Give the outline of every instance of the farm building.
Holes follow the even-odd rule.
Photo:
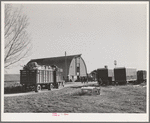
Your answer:
[[[97,78],[97,70],[94,70],[90,73],[93,78],[93,81],[96,81],[97,80],[96,76]]]
[[[63,77],[64,77],[66,81],[76,81],[80,79],[80,77],[84,77],[87,76],[87,70],[86,65],[82,57],[81,58],[81,54],[79,54],[77,55],[64,56],[58,57],[45,58],[37,59],[32,59],[27,63],[33,62],[37,62],[38,65],[55,65],[59,68],[62,68],[63,70]]]

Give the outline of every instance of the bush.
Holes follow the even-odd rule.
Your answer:
[[[4,90],[4,94],[15,93],[23,92],[22,87],[23,86],[14,86],[10,87],[5,87]]]

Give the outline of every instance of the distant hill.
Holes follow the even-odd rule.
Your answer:
[[[5,74],[4,77],[4,81],[11,81],[9,82],[14,81],[20,81],[20,74]]]

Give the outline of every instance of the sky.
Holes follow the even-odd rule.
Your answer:
[[[43,58],[51,57],[64,56],[66,51],[68,55],[72,55],[81,54],[86,64],[88,73],[98,68],[102,68],[106,65],[111,69],[115,68],[114,64],[114,60],[118,61],[117,62],[117,67],[124,67],[135,68],[138,70],[146,70],[148,66],[147,65],[148,42],[147,38],[148,32],[148,10],[147,12],[148,3],[144,2],[142,3],[136,2],[132,3],[128,2],[113,3],[99,2],[91,3],[85,2],[81,3],[77,2],[77,3],[54,2],[52,3],[50,2],[46,4],[28,3],[22,3],[23,7],[23,11],[29,18],[29,22],[30,24],[27,29],[28,32],[31,36],[33,48],[29,57],[18,63],[8,70],[7,69],[7,73],[14,74],[18,74],[20,69],[22,69],[21,65],[25,65],[28,61],[32,59]],[[13,4],[15,7],[19,7],[21,4]]]

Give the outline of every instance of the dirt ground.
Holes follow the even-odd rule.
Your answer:
[[[96,94],[92,95],[89,93],[82,93],[81,90],[81,86],[67,87],[59,90],[46,92],[47,93],[40,93],[32,95],[28,95],[9,97],[4,97],[4,112],[18,113],[29,112],[33,112],[37,113],[39,112],[44,113],[48,112],[53,113],[62,113],[60,112],[67,113],[146,113],[146,85],[123,85],[121,86],[113,86],[101,87],[101,91],[100,95],[96,95]]]

